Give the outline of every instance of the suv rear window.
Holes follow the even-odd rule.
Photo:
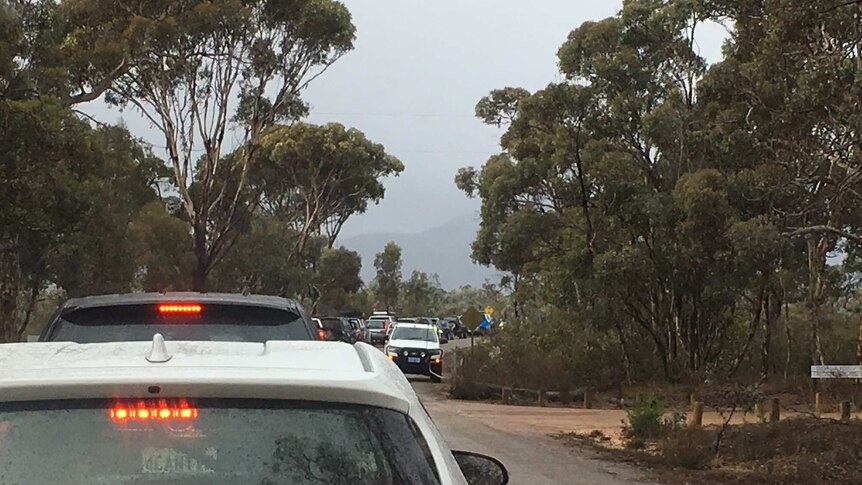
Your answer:
[[[384,324],[385,320],[376,319],[369,319],[366,324],[367,329],[382,329],[386,326]]]
[[[204,304],[199,314],[164,314],[159,312],[156,304],[145,304],[77,309],[61,315],[44,340],[53,341],[70,341],[80,343],[90,343],[120,341],[150,341],[155,333],[160,333],[168,340],[219,341],[264,342],[268,340],[312,340],[313,336],[301,316],[287,311],[257,306]]]
[[[171,409],[179,400],[164,399],[159,402],[137,402],[127,403],[96,400],[33,402],[0,404],[0,475],[5,483],[123,484],[202,485],[252,484],[257,485],[296,484],[438,484],[439,480],[426,443],[409,417],[394,411],[365,406],[260,400],[226,400],[204,399],[184,404],[193,406],[194,416],[188,419],[117,418],[120,409]]]
[[[344,329],[343,322],[339,319],[321,319],[321,323],[324,328],[329,330],[338,331],[343,331]]]

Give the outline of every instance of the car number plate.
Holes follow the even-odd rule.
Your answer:
[[[420,361],[421,361],[419,357],[408,357],[408,360],[407,358],[408,363],[420,363]]]
[[[142,468],[143,473],[152,474],[187,474],[194,475],[212,473],[213,470],[192,457],[182,452],[172,449],[154,449],[150,448],[144,450]],[[214,450],[207,450],[208,455],[216,451]]]

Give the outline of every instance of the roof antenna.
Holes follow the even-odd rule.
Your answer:
[[[172,357],[169,353],[165,343],[164,338],[159,332],[153,335],[152,347],[146,356],[146,360],[152,363],[161,363],[168,362]]]

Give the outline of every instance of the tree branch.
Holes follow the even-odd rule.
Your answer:
[[[103,93],[109,89],[116,78],[123,74],[124,71],[129,67],[127,59],[123,58],[119,65],[117,66],[104,78],[100,82],[93,86],[93,89],[89,92],[83,92],[77,95],[68,97],[67,102],[70,105],[78,104],[95,100],[99,98]]]
[[[846,239],[861,247],[862,247],[862,236],[856,235],[836,227],[824,225],[815,225],[817,226],[812,226],[796,229],[788,233],[784,233],[784,236],[795,237],[813,234],[832,234]]]

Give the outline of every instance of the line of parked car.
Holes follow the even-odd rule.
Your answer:
[[[404,374],[423,375],[438,383],[442,381],[444,349],[440,346],[451,339],[468,337],[470,332],[457,316],[449,317],[398,317],[392,312],[374,312],[366,321],[358,316],[320,317],[312,317],[323,340],[343,341],[349,343],[363,342],[375,345],[384,345],[383,351],[389,360],[395,363]]]
[[[318,327],[318,333],[323,336],[322,340],[343,341],[352,344],[358,342],[370,343],[370,336],[364,320],[358,317],[311,317]]]
[[[499,461],[481,454],[450,450],[401,371],[429,369],[442,372],[441,340],[433,324],[394,318],[326,317],[312,320],[297,302],[279,297],[247,295],[194,293],[151,293],[89,297],[66,301],[47,324],[36,343],[0,344],[0,461],[4,483],[181,484],[189,485],[354,483],[444,485],[506,485],[509,473]],[[389,343],[383,353],[364,343],[381,340]]]
[[[360,316],[347,316],[329,317],[315,316],[311,319],[316,323],[323,338],[327,340],[345,341],[349,343],[364,342],[374,345],[382,345],[391,334],[397,323],[421,323],[433,326],[440,329],[441,336],[448,340],[460,339],[469,337],[471,332],[460,320],[458,316],[436,317],[397,317],[394,313],[386,312],[373,312],[369,318],[365,319]]]

